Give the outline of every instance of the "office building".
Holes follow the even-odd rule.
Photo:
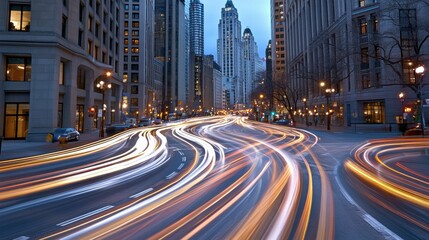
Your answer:
[[[238,109],[242,108],[245,100],[244,97],[244,85],[241,60],[242,58],[241,24],[239,20],[238,12],[233,3],[232,0],[227,0],[224,8],[222,8],[221,18],[218,25],[218,31],[217,54],[218,54],[217,59],[222,69],[223,79],[223,86],[225,93],[226,100],[224,108],[226,109],[231,108]]]
[[[101,127],[101,119],[103,108],[105,112],[105,123],[108,124],[119,119],[122,88],[122,54],[123,42],[121,38],[123,25],[123,2],[94,0],[73,2],[69,0],[59,1],[54,0],[20,1],[1,0],[0,19],[0,66],[4,66],[0,71],[0,135],[8,139],[25,139],[29,141],[44,141],[46,136],[57,127],[74,127],[81,132],[91,131]],[[97,88],[102,81],[105,87],[111,84],[111,88]]]
[[[415,103],[427,99],[429,89],[423,87],[428,80],[427,75],[418,72],[418,66],[429,66],[429,42],[424,40],[428,35],[427,19],[424,13],[428,11],[429,6],[421,1],[411,1],[363,0],[347,4],[343,1],[332,1],[321,0],[307,3],[300,1],[289,1],[286,7],[286,22],[287,64],[289,86],[297,92],[301,98],[306,98],[306,103],[300,101],[301,111],[313,116],[309,119],[326,125],[329,117],[333,125],[350,126],[357,124],[384,124],[391,127],[404,120],[412,122],[421,118],[421,105]],[[398,94],[402,92],[406,97],[400,99]],[[304,105],[308,106],[308,112],[304,110]]]
[[[154,10],[155,4],[154,0],[146,0],[144,1],[126,1],[124,6],[125,10],[124,19],[124,62],[123,67],[124,77],[123,77],[125,84],[123,98],[124,102],[128,102],[122,108],[123,115],[139,119],[142,117],[153,117],[154,113],[152,106],[157,98],[162,97],[155,94],[155,84],[153,75],[154,43],[153,39],[154,33]]]
[[[204,5],[198,0],[191,0],[189,11],[190,13],[190,56],[192,64],[191,67],[191,75],[192,91],[191,95],[193,99],[190,99],[192,103],[191,106],[194,111],[198,111],[203,108],[206,104],[213,105],[208,103],[207,104],[203,103],[203,99],[207,99],[202,96],[203,92],[203,88],[207,88],[207,86],[202,86],[209,83],[203,82],[204,39]]]
[[[185,24],[185,19],[184,0],[155,0],[155,41],[155,58],[163,62],[163,86],[162,97],[163,101],[162,106],[163,106],[162,117],[167,118],[169,113],[173,113],[179,109],[183,108],[186,103],[186,79],[186,48],[185,37],[186,33]]]

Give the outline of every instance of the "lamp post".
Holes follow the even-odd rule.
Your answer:
[[[308,118],[308,114],[307,103],[307,99],[305,98],[303,98],[304,107],[305,121],[307,127],[309,125]]]
[[[417,93],[417,97],[419,102],[420,118],[420,125],[422,132],[422,136],[424,136],[424,130],[425,124],[423,108],[422,93],[422,89],[423,85],[422,80],[423,82],[423,77],[425,70],[424,66],[420,66],[415,69],[415,74],[419,76],[419,80],[417,82],[417,77],[416,75]]]
[[[103,138],[104,138],[104,133],[105,115],[105,90],[111,88],[111,84],[106,82],[102,80],[100,80],[97,84],[96,86],[101,90],[102,94],[102,113],[100,129],[100,137]],[[107,80],[110,80],[111,72],[106,72]]]
[[[326,88],[325,91],[326,102],[327,108],[326,114],[327,118],[327,130],[330,130],[331,128],[331,116],[333,112],[334,111],[330,109],[330,101],[331,95],[335,93],[335,89],[333,88]],[[325,82],[321,82],[320,85],[320,87],[324,88],[326,86]]]
[[[405,98],[405,94],[402,92],[400,92],[398,96],[399,96],[401,102],[401,106],[402,118],[403,124],[405,121],[405,117],[406,119],[404,105]]]

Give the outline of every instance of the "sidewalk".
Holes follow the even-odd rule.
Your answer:
[[[24,140],[3,140],[2,142],[0,154],[0,161],[3,160],[24,157],[42,154],[57,151],[83,145],[89,143],[93,142],[100,139],[98,131],[93,131],[88,133],[84,133],[80,135],[80,141],[71,141],[65,144],[61,144],[58,142],[51,143],[43,142],[27,142]]]

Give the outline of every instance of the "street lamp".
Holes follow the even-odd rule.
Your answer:
[[[106,83],[105,81],[101,80],[96,84],[97,88],[101,90],[102,94],[102,116],[100,128],[100,137],[104,138],[104,132],[105,116],[105,112],[106,108],[105,103],[105,91],[106,89],[110,89],[112,87],[110,83]],[[111,72],[106,72],[107,80],[110,80],[111,74]]]
[[[417,97],[419,102],[420,118],[420,125],[422,132],[422,136],[424,136],[424,130],[425,124],[423,108],[422,93],[422,89],[423,85],[422,80],[423,82],[423,77],[425,70],[424,66],[421,65],[414,70],[416,75],[417,74],[418,74],[420,78],[419,81],[416,81],[417,87]],[[417,79],[417,76],[416,77]]]
[[[330,109],[330,101],[331,95],[335,93],[335,89],[333,88],[328,88],[326,89],[325,90],[326,101],[327,107],[327,114],[326,112],[327,118],[327,130],[330,130],[331,128],[331,115],[333,114],[333,110]]]
[[[302,100],[304,104],[304,110],[305,118],[306,126],[310,125],[309,124],[308,119],[308,113],[307,104],[307,100],[306,98],[302,98],[304,99]]]

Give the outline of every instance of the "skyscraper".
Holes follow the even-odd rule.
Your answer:
[[[198,0],[191,0],[190,7],[190,53],[192,65],[191,66],[192,79],[191,80],[193,92],[190,96],[193,96],[192,103],[192,108],[196,110],[201,110],[203,103],[202,105],[203,97],[202,99],[203,77],[203,72],[202,74],[203,67],[204,45],[204,5]]]
[[[254,86],[256,79],[256,65],[257,55],[257,46],[252,33],[250,29],[246,27],[243,34],[243,69],[244,91],[244,104],[249,105],[251,100],[250,99],[251,92]]]
[[[238,108],[244,103],[244,86],[242,78],[242,72],[241,63],[242,53],[241,30],[241,22],[239,21],[237,9],[235,7],[232,0],[227,0],[224,8],[222,8],[222,14],[218,26],[218,35],[219,37],[217,45],[217,52],[218,56],[217,58],[222,69],[223,79],[223,87],[225,92],[226,104],[225,109],[233,107]]]
[[[169,113],[173,113],[178,109],[183,107],[186,100],[186,91],[183,90],[186,88],[186,74],[185,70],[186,66],[185,21],[184,0],[155,0],[155,58],[163,62],[163,91],[162,95],[163,102],[162,106],[164,107],[162,117],[166,118]]]
[[[271,0],[271,13],[272,35],[272,51],[273,55],[272,58],[273,76],[273,80],[276,81],[281,79],[285,80],[286,62],[286,55],[285,48],[286,50],[285,39],[285,0]]]
[[[130,117],[140,118],[144,116],[149,117],[153,115],[152,106],[155,101],[155,97],[160,97],[155,95],[154,79],[152,74],[154,53],[153,42],[154,4],[154,0],[146,0],[146,1],[127,3],[125,4],[124,39],[124,70],[125,90],[123,96],[123,100],[128,103],[122,106],[122,111]]]

